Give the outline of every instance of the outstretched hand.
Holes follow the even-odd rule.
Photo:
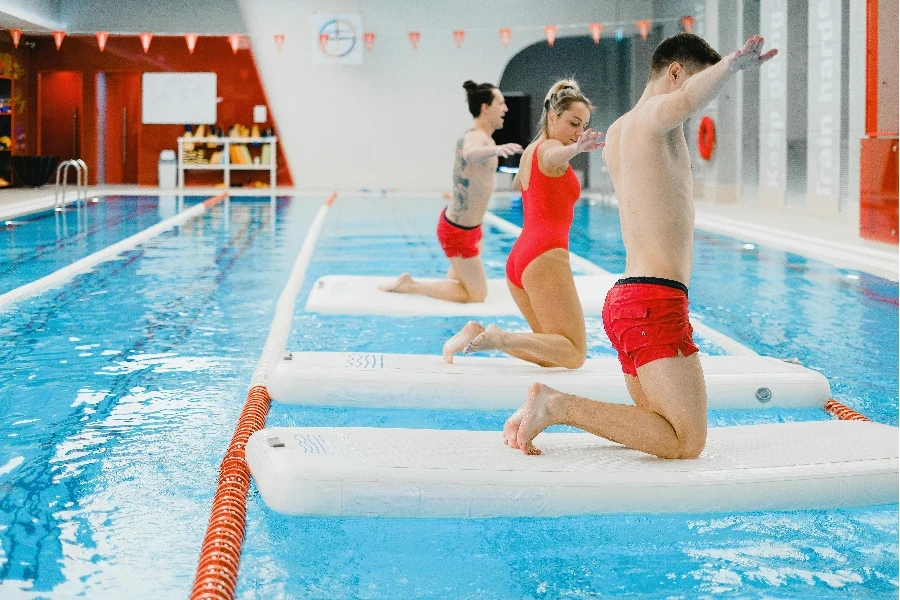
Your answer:
[[[577,152],[588,152],[596,150],[604,146],[603,142],[598,141],[600,136],[604,135],[604,132],[595,131],[589,128],[580,135],[576,144]]]
[[[523,148],[521,145],[514,143],[506,143],[508,144],[497,145],[496,148],[497,156],[507,158],[515,154],[523,153]]]
[[[764,38],[758,34],[748,39],[742,48],[736,51],[730,58],[732,71],[749,70],[756,68],[765,62],[777,55],[778,50],[774,48],[763,54],[762,53],[764,42]]]

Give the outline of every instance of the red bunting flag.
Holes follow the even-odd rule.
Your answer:
[[[21,39],[22,31],[21,29],[10,29],[10,33],[15,48],[17,48]]]
[[[55,42],[58,51],[60,49],[61,45],[66,34],[66,31],[57,30],[53,32],[53,38]]]
[[[637,27],[642,39],[646,40],[648,36],[650,25],[650,20],[638,20],[636,23]]]
[[[544,27],[545,35],[549,46],[552,47],[555,43],[557,31],[558,29],[556,25],[549,25]]]
[[[275,34],[274,39],[277,51],[281,52],[283,48],[285,39],[285,34]]]
[[[416,31],[411,31],[408,35],[410,43],[413,49],[413,50],[417,50],[421,36],[421,33]]]
[[[109,36],[109,32],[103,31],[98,31],[96,34],[97,41],[100,52],[103,52],[107,43]]]
[[[139,36],[145,55],[148,52],[153,35],[152,33],[148,32],[142,32]]]
[[[460,49],[463,43],[465,36],[465,30],[455,30],[453,33],[454,40],[457,48]]]
[[[371,52],[374,47],[375,37],[375,33],[370,32],[366,32],[363,36],[365,47],[367,51]]]
[[[685,16],[681,18],[681,22],[685,32],[692,33],[693,28],[695,20],[693,16]]]
[[[186,33],[185,36],[187,46],[190,54],[193,54],[198,40],[198,34],[194,33]]]
[[[508,47],[511,36],[512,30],[509,28],[500,28],[499,33],[501,41],[504,47]]]
[[[595,44],[599,44],[601,37],[603,28],[603,24],[594,22],[589,25],[591,35]]]
[[[327,51],[328,42],[330,38],[329,33],[320,33],[318,37],[319,46],[323,53]]]
[[[237,54],[240,46],[241,38],[241,34],[229,34],[228,37],[229,42],[234,54]]]

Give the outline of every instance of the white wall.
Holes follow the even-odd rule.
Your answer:
[[[27,31],[40,30],[52,30],[59,26],[61,0],[0,0],[0,24],[3,28],[16,27]]]
[[[158,34],[180,34],[190,32],[218,35],[247,32],[236,0],[54,0],[60,6],[61,19],[67,31],[76,32],[95,32],[101,30],[116,32],[137,32],[148,31]]]
[[[433,2],[410,0],[367,0],[359,9],[365,30],[376,32],[375,51],[365,54],[362,66],[313,65],[311,19],[314,9],[352,10],[355,6],[328,5],[309,0],[239,0],[252,41],[254,53],[297,188],[346,189],[366,188],[449,191],[451,184],[453,154],[456,141],[471,121],[462,86],[463,80],[498,82],[509,59],[525,46],[544,38],[544,24],[585,24],[578,34],[589,36],[586,24],[596,20],[608,23],[603,35],[614,35],[615,4],[580,1],[513,0]],[[622,3],[619,18],[634,30],[634,19],[652,17],[651,0]],[[466,29],[467,35],[462,50],[456,50],[451,33],[453,29]],[[409,30],[423,32],[418,51],[412,52],[406,35]],[[500,26],[514,29],[509,48],[503,48],[498,35]],[[280,32],[288,36],[282,53],[275,50],[272,36]],[[559,37],[575,32],[561,27]]]

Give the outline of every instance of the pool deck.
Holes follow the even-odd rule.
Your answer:
[[[695,204],[697,229],[797,254],[832,264],[838,267],[863,271],[893,281],[900,281],[900,257],[897,246],[861,239],[856,225],[847,221],[786,211],[776,211],[746,204],[715,204],[698,201]],[[54,187],[46,186],[38,189],[18,189],[0,190],[0,221],[10,220],[27,213],[49,209],[54,206]],[[117,194],[126,195],[178,195],[181,191],[139,186],[98,186],[88,188],[88,197]],[[331,190],[309,191],[290,188],[275,188],[274,193],[267,188],[242,188],[229,190],[232,196],[326,196]],[[221,187],[199,188],[192,187],[185,190],[190,196],[215,196],[225,191]],[[614,197],[586,192],[583,197],[589,201],[615,205]],[[401,193],[390,191],[393,196],[420,197],[439,193],[432,191]],[[498,193],[495,197],[495,204],[502,205],[509,199],[509,193]],[[74,187],[68,191],[67,198],[74,198]],[[349,195],[361,195],[358,190],[345,192]],[[378,195],[386,192],[373,192]]]

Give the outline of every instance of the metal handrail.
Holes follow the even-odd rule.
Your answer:
[[[76,173],[76,207],[80,201],[86,204],[87,198],[87,182],[88,168],[86,163],[81,159],[68,160],[63,161],[57,166],[55,184],[55,199],[54,203],[55,211],[62,211],[65,209],[68,180],[68,169],[74,166]],[[62,174],[62,181],[59,179]]]

